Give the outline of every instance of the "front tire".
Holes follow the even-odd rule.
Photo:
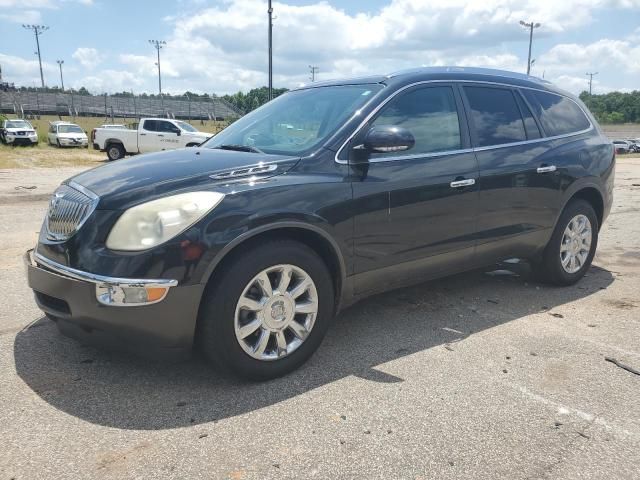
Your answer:
[[[311,248],[298,242],[287,240],[270,240],[230,259],[219,272],[214,273],[213,283],[208,287],[201,305],[196,340],[206,357],[217,366],[238,376],[254,380],[268,380],[287,374],[305,363],[322,342],[334,313],[335,294],[331,276],[325,264]]]
[[[587,201],[580,199],[571,201],[565,208],[558,221],[551,238],[545,249],[541,260],[533,265],[537,277],[546,282],[557,285],[566,286],[574,284],[581,279],[590,267],[597,248],[599,227],[598,218],[592,206]]]

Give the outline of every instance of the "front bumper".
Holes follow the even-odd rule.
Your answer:
[[[59,141],[61,146],[78,147],[87,147],[88,145],[88,139],[84,139],[76,140],[64,138],[60,138],[58,139]]]
[[[38,139],[37,135],[35,136],[12,136],[6,135],[5,138],[8,144],[12,144],[17,145],[21,144],[24,145],[30,145],[38,143]]]
[[[131,284],[135,286],[150,280],[111,278],[73,270],[42,258],[38,259],[30,249],[25,255],[28,283],[34,292],[37,306],[55,320],[61,333],[86,343],[118,349],[123,349],[144,357],[157,359],[180,360],[188,357],[192,346],[199,304],[203,291],[203,285],[173,286],[160,302],[139,306],[113,306],[100,303],[96,295],[96,286]]]

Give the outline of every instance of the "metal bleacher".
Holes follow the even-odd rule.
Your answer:
[[[201,99],[191,99],[187,97],[174,97],[156,98],[135,96],[129,97],[82,95],[70,93],[46,93],[23,91],[0,91],[0,113],[12,113],[19,116],[38,115],[53,115],[86,116],[120,118],[163,117],[169,118],[203,120],[228,120],[242,116],[242,112],[231,104],[218,97],[212,97],[206,101]]]

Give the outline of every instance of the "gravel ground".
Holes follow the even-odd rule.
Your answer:
[[[222,378],[199,360],[170,366],[85,347],[58,334],[55,326],[41,317],[26,286],[20,254],[34,243],[47,202],[39,201],[0,202],[0,281],[3,303],[0,313],[0,480],[52,478],[198,478],[263,479],[273,478],[540,479],[640,479],[640,377],[605,360],[609,356],[640,371],[640,159],[619,159],[613,212],[601,233],[598,255],[588,276],[575,287],[551,288],[531,281],[524,264],[506,265],[515,275],[492,275],[481,270],[374,297],[342,312],[316,356],[299,371],[276,381],[252,384]]]

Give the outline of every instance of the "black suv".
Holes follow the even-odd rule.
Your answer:
[[[39,306],[68,336],[132,349],[138,353],[164,358],[185,356],[196,342],[208,358],[239,375],[261,380],[282,375],[301,365],[318,348],[333,317],[342,307],[368,295],[516,257],[528,259],[540,278],[559,285],[570,285],[583,277],[594,256],[599,230],[611,207],[615,160],[614,148],[580,100],[537,78],[501,71],[464,68],[425,68],[382,76],[318,83],[286,93],[237,121],[198,148],[161,152],[123,160],[88,171],[65,181],[53,195],[35,251],[27,252],[28,280]]]

